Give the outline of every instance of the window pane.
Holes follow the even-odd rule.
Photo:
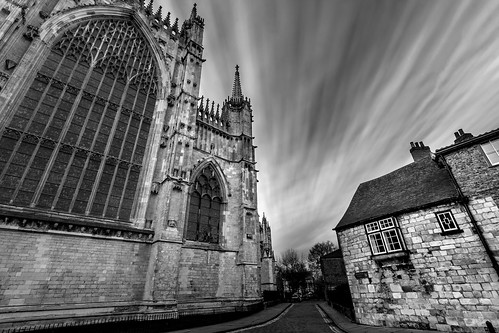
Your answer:
[[[458,228],[450,212],[444,212],[442,213],[438,213],[437,216],[440,223],[444,231],[454,230],[458,229]]]
[[[499,163],[499,155],[497,153],[493,152],[489,154],[487,154],[487,156],[489,160],[492,165],[495,165]]]
[[[494,150],[494,149],[491,143],[481,144],[483,151],[487,154],[488,154],[495,151]]]
[[[395,229],[391,229],[383,232],[385,238],[387,243],[388,251],[391,252],[395,251],[402,250],[402,248],[400,240],[397,232]]]
[[[377,233],[373,234],[370,234],[369,236],[369,240],[374,254],[376,254],[385,253],[386,251],[381,234],[382,233]]]
[[[379,230],[379,226],[377,222],[373,222],[366,225],[367,232],[379,231],[377,230]]]
[[[490,142],[490,143],[496,151],[499,151],[499,139],[497,139]]]
[[[386,229],[394,226],[394,224],[392,218],[387,218],[389,219],[384,219],[379,221],[379,222],[381,229]]]

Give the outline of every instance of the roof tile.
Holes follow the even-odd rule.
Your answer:
[[[459,195],[447,170],[439,166],[429,157],[412,163],[383,176],[360,184],[351,201],[347,210],[335,229],[339,230],[356,224],[410,210],[416,210],[427,205],[453,199],[457,199]]]

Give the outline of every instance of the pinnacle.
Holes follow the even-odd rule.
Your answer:
[[[195,19],[197,16],[197,5],[198,4],[194,3],[191,13],[191,14],[190,18],[193,19]]]
[[[150,0],[150,1],[147,6],[146,5],[145,11],[147,14],[148,15],[152,15],[153,13],[153,0]]]
[[[235,105],[239,105],[242,103],[243,99],[242,91],[241,87],[240,78],[239,67],[237,64],[235,68],[236,69],[232,91],[232,96],[230,99],[231,104]]]
[[[162,6],[159,6],[157,11],[154,16],[154,18],[158,20],[160,22],[162,22]]]
[[[163,24],[168,27],[172,26],[171,25],[170,20],[170,16],[171,16],[170,12],[168,12],[166,17],[163,21]]]
[[[176,32],[177,33],[179,32],[178,21],[179,21],[177,17],[173,25],[172,30]]]

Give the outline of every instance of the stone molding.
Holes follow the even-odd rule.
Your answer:
[[[10,216],[11,215],[0,214],[0,228],[5,229],[12,229],[17,230],[58,233],[61,232],[85,236],[110,238],[151,243],[153,240],[154,232],[150,230],[139,229],[135,230],[133,228],[126,226],[105,226],[92,225],[62,221],[50,221],[33,218],[26,218]]]
[[[152,321],[178,319],[179,315],[176,302],[152,304],[148,302],[124,302],[112,303],[101,303],[79,304],[53,308],[49,307],[42,310],[28,307],[10,308],[0,308],[0,314],[3,313],[4,317],[0,322],[0,332],[19,332],[34,331],[54,329],[122,322]]]

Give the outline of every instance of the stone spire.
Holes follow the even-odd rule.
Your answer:
[[[240,81],[239,67],[240,66],[236,65],[236,69],[234,81],[232,91],[232,96],[230,99],[230,104],[234,106],[238,106],[242,104],[243,100],[243,98],[241,86]]]
[[[198,15],[197,14],[197,5],[198,4],[194,3],[191,13],[190,18],[192,20],[196,19]]]

